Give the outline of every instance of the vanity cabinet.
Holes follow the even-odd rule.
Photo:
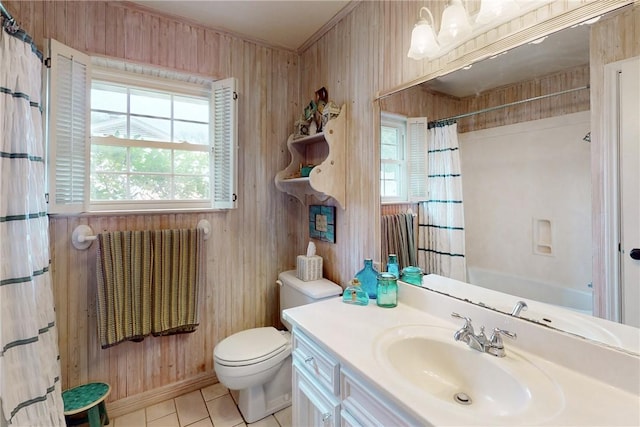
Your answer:
[[[346,368],[341,368],[341,400],[343,419],[343,426],[404,426],[421,425],[421,423],[404,414],[403,411],[388,402],[381,396],[375,392],[375,388],[366,382],[360,379]]]
[[[275,184],[278,189],[295,197],[304,204],[306,195],[314,195],[319,201],[324,201],[331,197],[335,199],[342,208],[346,208],[346,109],[346,105],[343,105],[338,116],[328,121],[324,126],[324,132],[299,138],[294,138],[294,134],[290,135],[287,142],[287,148],[291,155],[291,161],[285,169],[277,173],[275,180]],[[311,171],[308,177],[300,177],[300,167],[308,165],[316,165]]]
[[[339,378],[339,363],[332,357],[320,348],[310,339],[300,332],[294,329],[293,339],[292,404],[292,424],[296,426],[340,426]]]
[[[421,423],[406,414],[375,391],[375,386],[361,379],[347,368],[340,365],[339,360],[320,347],[310,338],[298,329],[294,327],[293,338],[293,367],[292,424],[296,426],[330,426],[353,427],[376,426],[403,426],[420,425]]]

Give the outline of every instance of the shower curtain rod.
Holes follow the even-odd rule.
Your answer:
[[[429,127],[430,126],[436,125],[463,118],[479,114],[485,113],[504,108],[528,102],[565,94],[581,90],[588,89],[591,87],[588,85],[580,87],[574,88],[534,97],[505,104],[492,107],[490,107],[472,112],[433,121],[428,123]]]
[[[15,20],[7,10],[4,6],[0,0],[0,10],[1,16],[5,17],[8,21],[9,25],[11,25],[15,24]]]

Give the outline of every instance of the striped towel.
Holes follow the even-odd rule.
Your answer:
[[[202,229],[185,230],[137,231],[124,231],[101,233],[98,238],[99,243],[97,261],[98,331],[102,348],[106,348],[127,340],[140,341],[150,334],[161,335],[194,331],[197,326],[197,303],[203,235]]]

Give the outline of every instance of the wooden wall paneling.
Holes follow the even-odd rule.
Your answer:
[[[50,254],[51,262],[50,271],[54,296],[54,301],[56,309],[56,322],[58,333],[59,349],[62,387],[65,388],[68,383],[68,375],[69,369],[67,365],[68,358],[68,351],[67,318],[70,310],[67,304],[65,285],[68,275],[68,264],[67,259],[69,255],[67,240],[68,236],[66,225],[66,221],[51,220],[50,223]]]
[[[140,11],[134,10],[125,10],[124,19],[124,49],[125,59],[137,62],[142,62],[144,46],[143,41],[143,15]]]
[[[80,1],[71,1],[67,3],[67,32],[70,39],[74,41],[72,47],[84,52],[87,50],[87,44],[86,40],[87,36],[87,31],[86,2]]]
[[[116,2],[105,2],[105,15],[109,18],[105,20],[105,55],[110,57],[121,58],[125,58],[125,9]],[[167,63],[166,63],[167,68],[173,66]],[[99,20],[97,16],[94,19]]]
[[[89,273],[88,277],[90,280],[88,284],[88,299],[87,304],[89,308],[88,315],[88,346],[86,350],[88,355],[89,371],[89,379],[95,381],[109,377],[110,370],[109,355],[109,350],[102,350],[97,333],[97,284],[95,280],[96,272],[97,244],[92,244],[88,250],[88,257],[87,266]],[[98,233],[109,230],[108,217],[92,217],[88,219],[88,224],[96,234]],[[55,219],[62,221],[64,217]]]
[[[86,21],[94,24],[86,26],[87,35],[86,36],[86,50],[102,55],[106,55],[106,43],[107,45],[106,32],[107,22],[102,17],[106,16],[107,7],[104,2],[86,2],[87,12]]]

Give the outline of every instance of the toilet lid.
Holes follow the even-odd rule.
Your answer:
[[[221,364],[232,366],[240,366],[252,364],[268,359],[284,351],[287,346],[288,341],[282,333],[273,327],[264,327],[245,330],[232,335],[226,338],[216,345],[214,349],[214,356]]]

